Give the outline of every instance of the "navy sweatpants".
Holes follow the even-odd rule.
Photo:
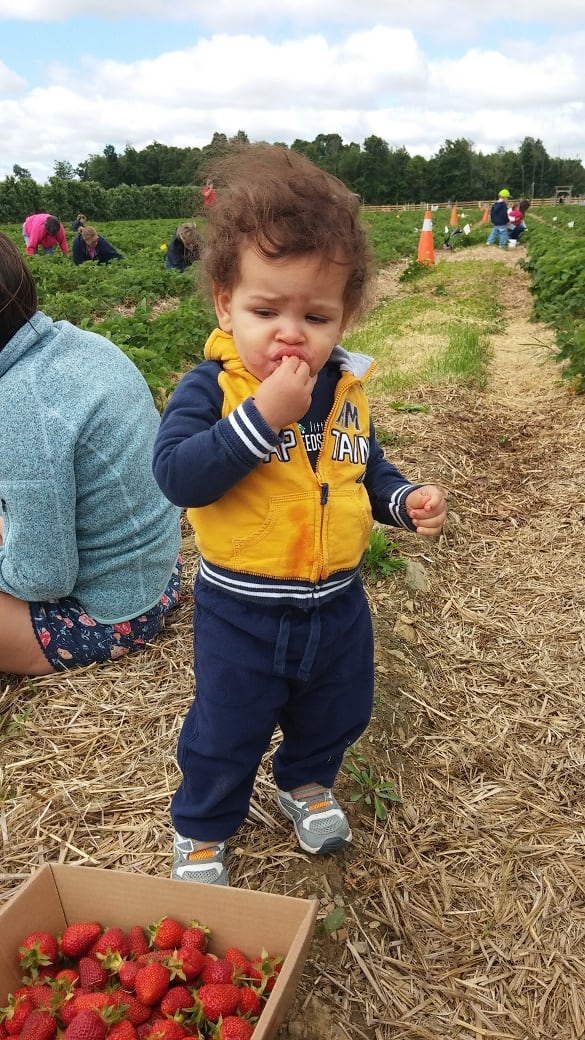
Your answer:
[[[373,639],[371,617],[361,582],[358,578],[348,590],[325,605],[306,611],[295,608],[266,608],[241,602],[206,585],[198,576],[195,586],[194,630],[195,698],[182,726],[177,753],[183,779],[171,802],[171,815],[176,831],[185,836],[204,841],[224,840],[232,836],[247,817],[256,772],[278,724],[284,736],[273,758],[273,775],[278,788],[289,791],[311,781],[331,788],[346,750],[368,726],[373,706]]]

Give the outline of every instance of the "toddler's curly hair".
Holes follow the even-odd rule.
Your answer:
[[[218,192],[217,204],[209,212],[202,255],[201,278],[202,286],[211,297],[213,286],[230,290],[239,282],[241,249],[250,245],[264,258],[276,259],[313,254],[321,255],[324,263],[341,263],[347,266],[347,280],[344,292],[344,313],[346,321],[355,318],[365,309],[373,266],[371,250],[360,216],[360,200],[339,179],[317,167],[304,156],[283,146],[263,144],[236,146],[223,156],[213,173]]]

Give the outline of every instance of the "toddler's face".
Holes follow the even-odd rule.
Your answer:
[[[251,247],[245,247],[242,253],[240,267],[241,274],[238,284],[231,290],[214,290],[214,300],[220,328],[233,335],[239,355],[248,370],[262,382],[275,370],[286,356],[298,357],[307,363],[313,376],[317,374],[327,361],[334,346],[340,341],[344,328],[344,306],[343,295],[348,275],[347,266],[340,264],[323,264],[320,257],[310,255],[271,260],[262,257]]]

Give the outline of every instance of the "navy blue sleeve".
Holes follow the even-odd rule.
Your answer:
[[[252,397],[247,398],[229,415],[222,417],[223,394],[217,382],[221,368],[216,362],[205,361],[182,378],[165,409],[154,447],[153,472],[159,487],[172,503],[183,508],[205,506],[215,501],[262,462],[279,441],[279,437],[266,423],[256,408]]]
[[[370,422],[370,448],[364,483],[369,496],[374,519],[378,522],[407,529],[411,531],[416,530],[407,514],[405,501],[410,492],[421,485],[411,483],[397,468],[385,458],[382,448],[376,438],[374,425]]]
[[[180,271],[184,271],[186,264],[184,245],[182,244],[175,233],[168,246],[166,258],[171,267]]]
[[[79,265],[88,259],[85,250],[85,246],[81,236],[77,235],[72,244],[72,253],[74,264]]]
[[[113,259],[123,259],[122,255],[107,240],[101,236],[98,236],[98,245],[97,249],[98,261],[100,263],[108,264]]]

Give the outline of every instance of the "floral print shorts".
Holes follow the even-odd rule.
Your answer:
[[[66,597],[53,601],[29,603],[30,615],[36,637],[51,666],[57,671],[61,671],[116,659],[141,649],[155,638],[165,625],[166,615],[178,604],[181,588],[182,560],[179,556],[167,587],[158,603],[148,611],[136,618],[111,624],[104,624],[90,617],[74,597]]]

